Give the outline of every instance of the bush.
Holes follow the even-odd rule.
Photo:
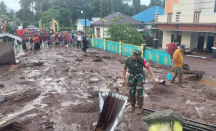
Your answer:
[[[130,23],[123,23],[119,22],[119,20],[125,18],[123,17],[117,17],[115,18],[111,21],[110,27],[109,25],[107,32],[106,30],[106,32],[109,37],[110,37],[109,39],[113,41],[123,41],[121,42],[131,44],[138,45],[143,44],[144,42],[144,40],[142,34],[137,31],[137,28],[132,28],[130,25]]]

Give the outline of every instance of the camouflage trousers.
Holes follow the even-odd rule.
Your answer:
[[[136,77],[130,76],[129,75],[128,81],[129,89],[130,97],[130,101],[131,105],[135,105],[136,103],[136,91],[138,95],[137,99],[137,103],[139,108],[142,108],[143,104],[143,86],[145,78],[143,75],[140,75]]]

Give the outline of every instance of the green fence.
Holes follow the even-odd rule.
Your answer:
[[[101,49],[111,52],[119,54],[126,56],[131,56],[134,49],[138,48],[142,50],[142,54],[144,58],[148,61],[152,61],[156,63],[158,63],[164,65],[170,65],[171,59],[169,54],[165,51],[148,48],[146,48],[143,46],[139,46],[128,44],[123,43],[119,42],[110,41],[103,39],[94,38],[92,39],[90,38],[88,39],[91,44],[92,47],[100,48]]]

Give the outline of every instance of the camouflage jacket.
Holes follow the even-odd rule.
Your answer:
[[[128,71],[130,75],[131,76],[135,77],[140,75],[143,76],[144,76],[144,72],[145,73],[143,69],[143,65],[144,65],[143,59],[138,60],[134,60],[132,57],[128,57],[125,61],[125,67],[129,68],[128,69]]]

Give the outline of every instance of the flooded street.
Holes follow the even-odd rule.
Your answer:
[[[112,91],[123,95],[128,96],[128,91],[127,87],[122,87],[122,69],[125,57],[120,55],[93,48],[88,49],[88,56],[84,56],[81,50],[75,49],[69,50],[65,48],[56,51],[52,48],[48,50],[41,50],[34,54],[30,53],[24,57],[20,57],[18,66],[11,71],[8,65],[0,66],[0,83],[5,86],[0,88],[0,96],[5,96],[5,100],[0,103],[0,112],[3,116],[0,121],[11,121],[12,119],[24,125],[28,131],[93,131],[97,123],[99,116],[99,103],[98,92]],[[167,81],[165,85],[161,84],[152,84],[150,74],[146,73],[147,77],[145,87],[144,100],[144,107],[155,110],[171,109],[180,115],[187,118],[211,124],[216,124],[216,104],[214,99],[216,98],[216,87],[214,86],[215,78],[211,73],[204,75],[203,80],[199,81],[189,79],[190,75],[184,75],[184,80],[183,85],[187,88],[179,88],[176,83],[172,84]],[[147,125],[142,120],[142,116],[138,116],[134,113],[128,113],[128,106],[124,112],[122,117],[115,131],[147,131]],[[160,65],[150,62],[154,72],[158,79],[165,80],[167,73],[172,73],[172,68]],[[95,62],[96,57],[102,58],[103,61]],[[43,65],[30,64],[43,61]]]

